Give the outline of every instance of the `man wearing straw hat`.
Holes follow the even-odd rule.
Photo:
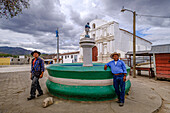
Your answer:
[[[125,89],[126,73],[127,75],[126,67],[125,63],[121,60],[119,60],[120,54],[120,53],[115,52],[110,55],[110,56],[113,60],[106,64],[105,63],[104,70],[106,70],[108,66],[109,67],[111,68],[111,71],[113,75],[113,85],[115,89],[115,91],[118,97],[118,101],[117,101],[119,104],[119,106],[123,106],[124,105]],[[119,88],[120,85],[120,90]]]
[[[44,69],[44,61],[40,58],[38,57],[42,54],[41,53],[35,50],[36,51],[34,51],[30,54],[34,57],[31,64],[31,74],[30,78],[32,81],[30,95],[32,95],[28,98],[27,99],[27,100],[31,100],[35,98],[36,91],[37,89],[39,94],[36,96],[38,97],[44,94],[43,93],[43,92],[39,83],[39,78],[42,78],[43,77]]]

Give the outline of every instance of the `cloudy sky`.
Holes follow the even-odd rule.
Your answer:
[[[85,23],[96,18],[103,19],[107,21],[114,21],[118,22],[120,27],[131,32],[133,28],[132,23],[132,13],[128,12],[121,13],[120,11],[124,5],[127,9],[135,10],[138,14],[164,16],[170,17],[170,0],[30,0],[30,6],[28,9],[24,9],[22,14],[18,16],[11,19],[0,18],[0,46],[22,47],[26,49],[33,50],[38,50],[42,52],[49,53],[56,53],[56,43],[55,30],[59,27],[60,39],[60,52],[63,53],[63,52],[76,51],[79,49],[79,42],[80,34],[83,32]],[[150,41],[155,45],[164,44],[170,44],[170,18],[159,18],[149,17],[137,16],[137,35],[142,37]]]

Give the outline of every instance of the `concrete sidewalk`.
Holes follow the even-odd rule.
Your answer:
[[[46,109],[52,110],[56,112],[63,113],[70,113],[68,112],[75,113],[151,113],[156,112],[160,109],[162,104],[162,100],[158,93],[152,89],[146,85],[143,84],[138,82],[139,81],[132,80],[132,87],[130,92],[128,96],[126,96],[125,104],[123,107],[119,107],[118,103],[115,102],[115,100],[102,102],[80,102],[61,100],[55,98],[55,104],[51,106],[50,107]]]
[[[124,107],[117,107],[117,103],[113,102],[111,104],[112,110],[113,108],[116,113],[150,113],[158,111],[161,108],[162,104],[162,99],[157,92],[154,91],[154,89],[152,89],[145,84],[143,84],[139,82],[134,79],[131,79],[132,85],[130,92],[128,96],[126,96],[126,101]]]
[[[1,65],[0,68],[0,73],[4,73],[13,72],[17,72],[30,71],[31,69],[31,64],[26,64],[28,65],[7,65],[5,66]],[[45,69],[47,66],[49,65],[45,65]]]
[[[31,70],[31,65],[10,65],[8,66],[1,66],[0,69],[0,73],[14,72],[18,72],[29,71]]]
[[[151,113],[157,110],[161,107],[162,103],[162,100],[158,91],[150,86],[153,83],[149,81],[149,78],[144,77],[144,79],[140,77],[135,78],[131,78],[132,85],[131,90],[128,96],[126,96],[125,104],[123,107],[119,107],[118,103],[115,102],[115,100],[110,101],[98,102],[79,102],[68,100],[59,99],[55,97],[54,98],[54,104],[46,108],[42,108],[42,103],[45,98],[51,96],[48,92],[45,83],[47,79],[47,77],[43,77],[40,81],[40,83],[45,94],[42,96],[30,101],[27,101],[27,97],[29,96],[31,81],[29,78],[30,74],[27,70],[26,72],[16,72],[4,73],[0,73],[0,113],[54,113],[87,113]],[[165,82],[164,86],[165,92],[162,94],[167,95],[169,94],[169,86],[170,86],[169,82]],[[165,113],[170,111],[169,107],[167,108]],[[44,76],[48,76],[47,70]],[[165,100],[166,98],[168,99],[170,97],[166,96],[165,95]],[[163,83],[158,81],[157,84],[161,83]],[[167,99],[167,103],[170,103],[169,102]],[[150,83],[150,85],[147,84]]]

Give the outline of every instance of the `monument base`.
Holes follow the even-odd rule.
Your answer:
[[[83,66],[93,66],[92,61],[92,48],[94,47],[95,43],[94,39],[92,38],[82,38],[80,41],[80,45],[83,49]]]

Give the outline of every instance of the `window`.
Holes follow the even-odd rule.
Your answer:
[[[65,56],[65,59],[67,59],[67,56]]]
[[[73,58],[73,55],[71,55],[71,58]]]
[[[95,38],[95,34],[93,34],[93,38]]]
[[[96,28],[95,23],[93,23],[92,28],[93,29],[95,29]]]
[[[77,55],[74,55],[74,62],[77,62]]]
[[[17,60],[20,61],[20,59]]]

